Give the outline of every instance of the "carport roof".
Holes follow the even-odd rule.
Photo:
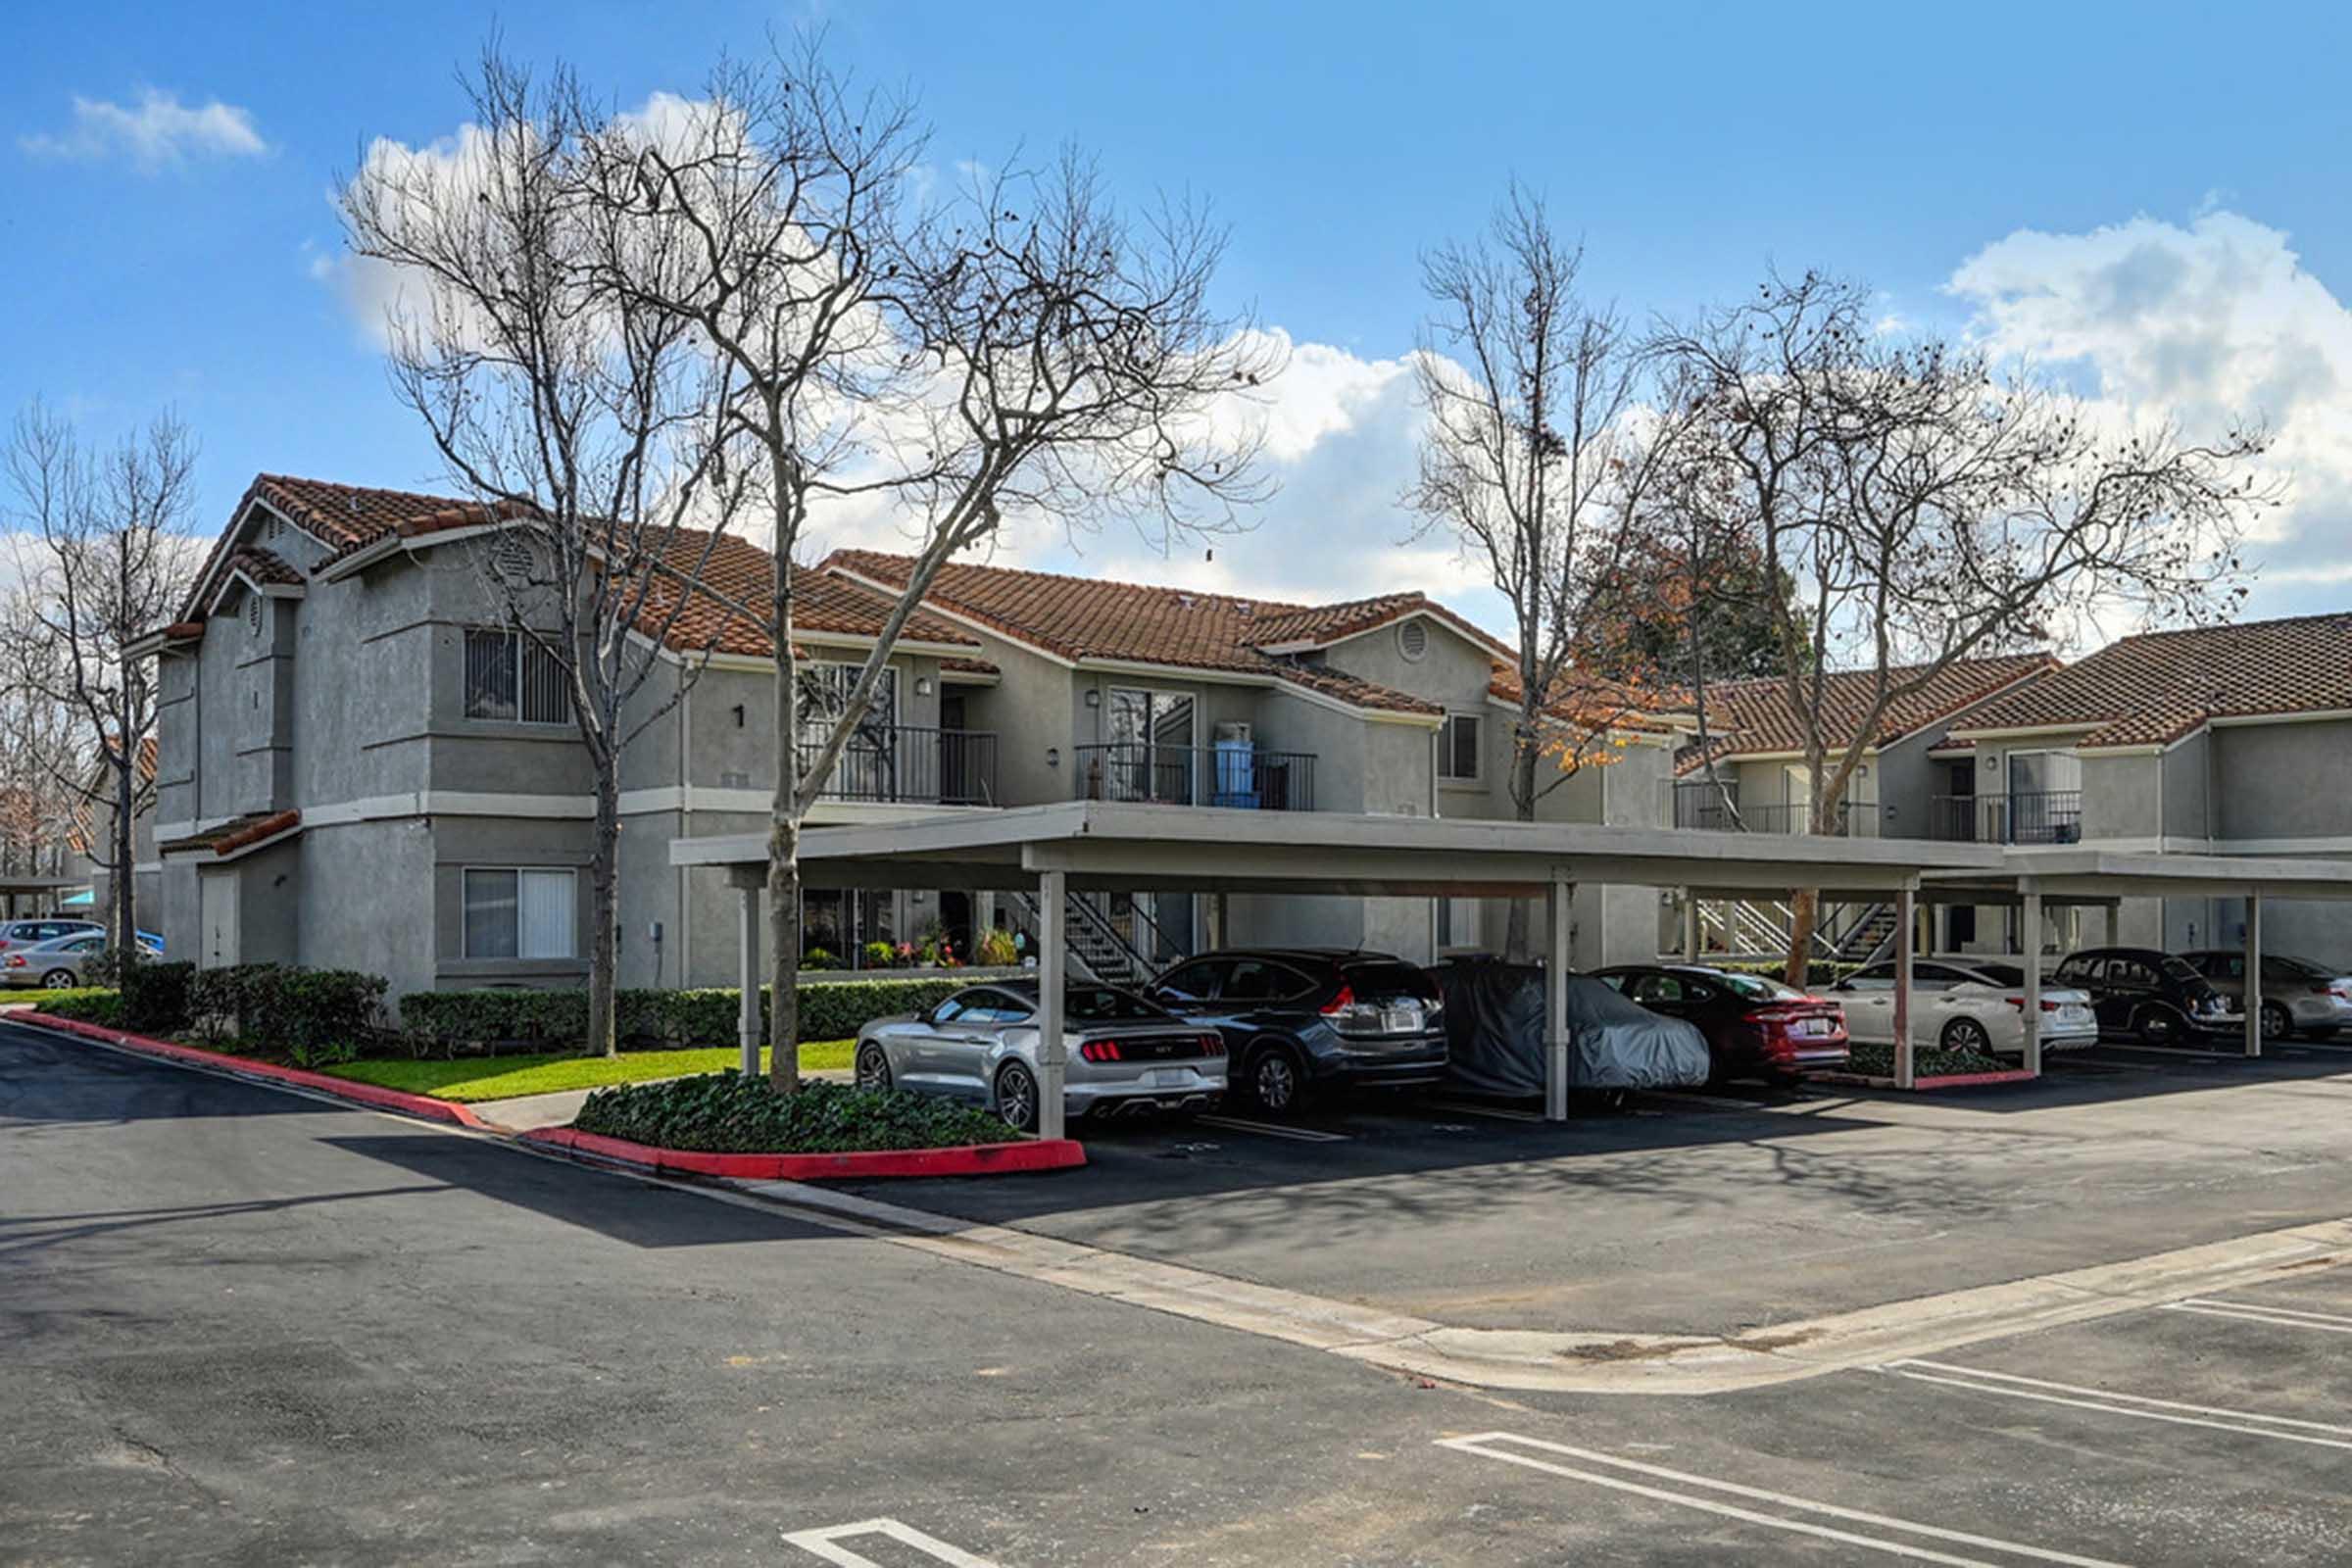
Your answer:
[[[1529,896],[1560,879],[1753,893],[1814,886],[1833,893],[1886,893],[1936,870],[1998,877],[2005,865],[1997,845],[1680,831],[1618,826],[1073,802],[1011,808],[950,810],[909,820],[810,828],[801,838],[803,871],[811,886],[1034,889],[1042,872],[1062,871],[1071,890],[1239,892],[1350,896]],[[766,834],[673,839],[672,864],[725,866],[747,879],[766,872]]]
[[[2009,848],[1990,888],[2015,891],[2030,877],[2034,891],[2047,895],[2110,898],[2123,896],[2259,897],[2323,900],[2352,900],[2352,860],[2118,851],[2087,846]],[[1979,873],[1949,869],[1927,872],[1924,880],[1938,897],[1950,890],[1987,883]]]

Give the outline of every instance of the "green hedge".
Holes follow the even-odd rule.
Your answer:
[[[277,964],[249,964],[199,970],[187,962],[138,964],[127,969],[122,991],[64,993],[42,1007],[57,1014],[142,1033],[233,1041],[242,1052],[285,1056],[303,1066],[349,1061],[365,1054],[381,1036],[381,1009],[389,984],[383,977],[343,970],[315,970]]]
[[[102,988],[76,988],[27,994],[41,1012],[114,1028],[124,1028],[122,999],[118,991]]]
[[[578,1050],[588,1034],[586,991],[476,990],[410,993],[401,1002],[403,1022],[415,1049],[456,1054],[525,1046]],[[945,974],[869,980],[810,981],[800,985],[800,1041],[839,1040],[853,1035],[873,1018],[923,1011],[973,982],[969,976]],[[724,1046],[735,1042],[741,993],[733,987],[682,991],[623,990],[616,994],[616,1034],[623,1045],[642,1050]],[[762,1029],[767,1023],[768,993],[762,988]]]
[[[993,1115],[950,1100],[896,1090],[874,1092],[821,1081],[808,1083],[792,1095],[777,1095],[763,1079],[722,1072],[654,1084],[612,1087],[591,1093],[571,1125],[582,1131],[663,1148],[727,1152],[823,1152],[938,1148],[1017,1141],[1019,1134]]]

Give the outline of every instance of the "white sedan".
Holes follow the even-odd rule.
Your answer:
[[[2018,965],[1999,961],[1966,962],[1924,960],[1915,962],[1910,1031],[1914,1045],[1934,1045],[1994,1056],[2023,1056],[2024,972]],[[1844,1008],[1849,1038],[1856,1043],[1893,1043],[1895,965],[1890,961],[1867,966],[1831,988]],[[2040,993],[2040,1041],[2044,1052],[2085,1048],[2097,1044],[2098,1028],[2087,992],[2045,985]]]

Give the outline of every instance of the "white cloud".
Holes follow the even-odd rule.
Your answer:
[[[2020,356],[2069,375],[2083,392],[2118,410],[2171,416],[2191,436],[2215,436],[2241,419],[2266,422],[2276,438],[2270,463],[2287,484],[2286,505],[2257,520],[2251,558],[2262,564],[2252,582],[2257,612],[2318,608],[2340,597],[2309,593],[2352,579],[2352,313],[2301,265],[2285,233],[2236,214],[2207,210],[2185,227],[2143,217],[2078,235],[2020,230],[1986,247],[1956,270],[1947,288],[1977,308],[1977,329],[1995,353]]]
[[[61,133],[33,133],[19,138],[24,150],[38,157],[97,161],[120,156],[150,173],[196,157],[259,157],[270,151],[249,111],[215,99],[194,107],[183,105],[175,94],[147,88],[132,107],[75,96],[72,127]]]

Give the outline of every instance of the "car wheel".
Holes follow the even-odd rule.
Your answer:
[[[1297,1057],[1289,1049],[1279,1046],[1262,1047],[1250,1057],[1243,1079],[1244,1092],[1252,1105],[1269,1114],[1279,1116],[1295,1114],[1301,1108],[1305,1099],[1305,1079]]]
[[[2134,1029],[2143,1042],[2153,1045],[2171,1044],[2184,1032],[2184,1019],[2173,1008],[2160,1004],[2151,1004],[2141,1008],[2134,1020]]]
[[[875,1092],[888,1092],[893,1088],[894,1082],[886,1052],[877,1044],[868,1043],[858,1051],[856,1065],[856,1084],[858,1089]]]
[[[1940,1041],[1942,1048],[1948,1051],[1969,1053],[1989,1057],[1993,1053],[1988,1037],[1983,1027],[1973,1019],[1963,1017],[1951,1020],[1942,1031]]]
[[[1037,1083],[1029,1068],[1022,1062],[1014,1061],[1003,1066],[996,1079],[996,1113],[1018,1132],[1033,1135],[1039,1126],[1039,1097]]]
[[[77,978],[73,971],[62,967],[48,972],[41,977],[41,986],[46,989],[58,990],[71,988],[76,985]]]
[[[2264,1002],[2260,1011],[2261,1033],[2266,1040],[2282,1041],[2290,1038],[2293,1032],[2293,1021],[2289,1009],[2281,1004],[2274,1002]]]

